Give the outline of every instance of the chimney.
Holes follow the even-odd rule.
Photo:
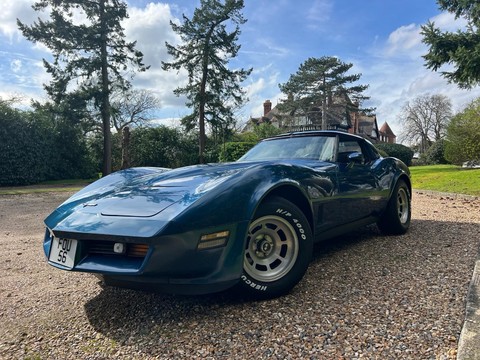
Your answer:
[[[272,109],[272,104],[270,100],[266,100],[263,105],[264,107],[264,116],[266,116]]]

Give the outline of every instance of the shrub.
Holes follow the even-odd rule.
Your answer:
[[[383,150],[377,148],[378,151],[381,156],[384,157],[384,158],[389,156],[388,153],[387,153]]]
[[[186,137],[179,130],[166,127],[165,125],[153,128],[135,128],[131,133],[130,151],[132,166],[153,166],[173,168],[194,164],[198,162],[198,147],[195,139]]]
[[[480,121],[478,116],[480,109],[480,98],[470,104],[460,113],[453,117],[447,129],[447,140],[445,150],[445,158],[450,162],[457,165],[461,165],[464,162],[474,160],[480,160]]]
[[[95,168],[92,164],[81,129],[74,124],[40,107],[34,110],[24,111],[17,110],[12,106],[12,102],[0,100],[0,186],[15,186],[33,184],[47,180],[53,180],[77,178],[89,178],[93,176]]]
[[[257,143],[251,142],[229,142],[224,144],[223,148],[221,149],[219,158],[221,162],[229,162],[238,160],[242,156]]]
[[[442,139],[432,144],[429,148],[425,153],[421,155],[420,162],[425,165],[448,164],[448,162],[445,158],[444,153],[445,153],[446,141]]]
[[[37,127],[33,126],[28,122],[24,113],[1,104],[0,110],[1,114],[0,119],[0,157],[0,186],[4,186],[27,185],[46,180],[48,171],[48,166],[45,155],[46,147],[42,145],[43,141],[42,136]]]
[[[404,145],[400,144],[383,143],[376,144],[376,149],[386,152],[389,156],[397,158],[404,162],[408,166],[412,165],[412,160],[414,153],[410,148]]]

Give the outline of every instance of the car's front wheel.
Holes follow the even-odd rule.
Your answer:
[[[244,253],[243,272],[237,288],[244,295],[259,298],[272,298],[287,293],[300,281],[309,265],[313,244],[312,233],[309,223],[300,209],[292,203],[280,197],[275,197],[261,204],[249,226]]]

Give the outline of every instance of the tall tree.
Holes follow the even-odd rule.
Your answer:
[[[420,153],[424,153],[428,148],[432,142],[437,141],[445,137],[447,127],[452,115],[452,106],[448,97],[438,94],[433,95],[420,95],[411,102],[406,102],[402,110],[400,117],[400,121],[403,125],[402,138],[407,141],[418,144]]]
[[[445,155],[446,159],[455,164],[461,164],[466,161],[474,160],[480,163],[480,98],[472,102],[462,111],[454,116],[448,126],[447,131]]]
[[[310,58],[300,65],[299,70],[294,74],[292,74],[287,82],[283,84],[279,84],[280,89],[284,94],[288,95],[288,99],[279,107],[283,110],[307,116],[321,104],[321,116],[316,116],[313,114],[309,116],[314,122],[321,122],[322,129],[327,129],[327,112],[329,109],[329,99],[333,96],[348,96],[352,103],[346,103],[347,110],[360,111],[358,107],[363,101],[369,99],[363,93],[368,87],[368,85],[352,85],[360,79],[361,74],[346,74],[354,64],[348,63],[344,63],[337,58],[324,56],[320,58]],[[367,112],[373,109],[361,109]]]
[[[228,64],[231,59],[237,56],[240,47],[237,43],[240,33],[240,26],[246,22],[241,12],[244,6],[244,0],[201,0],[200,7],[195,10],[191,20],[183,14],[183,21],[181,25],[171,22],[172,29],[180,36],[182,43],[176,47],[166,42],[168,52],[173,58],[173,62],[162,62],[163,70],[176,70],[185,69],[188,74],[188,84],[178,87],[174,92],[177,96],[185,95],[187,99],[187,106],[192,108],[192,113],[181,120],[188,132],[198,126],[199,134],[199,162],[203,164],[206,139],[205,130],[205,124],[209,123],[212,127],[227,126],[234,123],[234,116],[233,109],[242,105],[245,100],[245,94],[240,85],[251,72],[251,69],[229,69]],[[227,31],[227,25],[235,25],[232,32]]]
[[[425,66],[434,71],[438,71],[444,65],[453,65],[454,71],[441,71],[442,76],[450,82],[456,83],[461,88],[472,88],[480,83],[480,68],[478,65],[480,62],[480,3],[476,0],[437,0],[440,9],[449,12],[454,13],[456,18],[464,18],[468,21],[468,25],[465,30],[456,32],[442,31],[436,26],[434,22],[429,22],[422,27],[423,42],[429,46],[428,53],[423,56],[425,60]]]
[[[93,99],[95,106],[99,111],[102,120],[103,140],[103,175],[111,173],[111,114],[110,95],[114,87],[125,89],[130,87],[130,82],[127,76],[131,64],[136,70],[143,71],[147,69],[143,62],[143,54],[135,49],[135,42],[127,42],[120,22],[128,17],[126,1],[118,0],[71,0],[67,1],[51,0],[41,0],[32,5],[35,11],[49,11],[50,20],[39,19],[32,25],[26,25],[17,19],[18,26],[28,40],[41,43],[51,50],[54,62],[43,60],[45,68],[52,78],[51,82],[44,87],[55,104],[59,105],[68,99],[78,97],[84,100]]]

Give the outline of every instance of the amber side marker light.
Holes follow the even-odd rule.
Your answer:
[[[198,244],[197,248],[198,250],[202,250],[225,246],[228,240],[228,239],[230,232],[228,231],[220,231],[222,232],[211,233],[213,234],[202,235]]]
[[[149,245],[145,244],[129,244],[127,252],[127,255],[133,257],[145,257],[149,249]]]

